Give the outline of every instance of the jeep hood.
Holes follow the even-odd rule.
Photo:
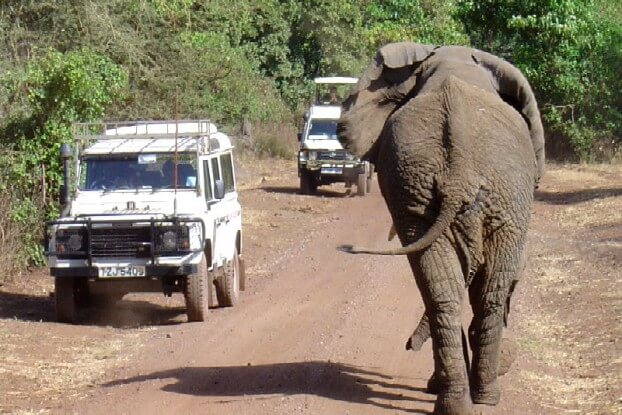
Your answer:
[[[117,214],[122,215],[136,214],[155,215],[168,215],[174,213],[174,190],[168,189],[155,191],[147,190],[109,191],[78,191],[71,204],[70,216],[91,216]],[[198,205],[196,199],[200,197],[195,190],[177,190],[177,214],[189,214],[198,213],[188,209]]]
[[[343,150],[343,147],[339,141],[334,139],[318,139],[320,140],[306,139],[302,145],[302,149],[311,150]]]

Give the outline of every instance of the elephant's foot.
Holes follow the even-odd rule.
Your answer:
[[[455,394],[447,393],[443,393],[438,396],[433,413],[436,415],[473,415],[475,411],[467,388],[461,393]]]
[[[492,406],[496,405],[500,402],[501,391],[497,380],[494,381],[486,385],[471,385],[471,397],[473,402],[479,404],[491,405]]]
[[[440,392],[440,384],[434,372],[429,379],[427,383],[426,392],[430,394],[439,394]]]

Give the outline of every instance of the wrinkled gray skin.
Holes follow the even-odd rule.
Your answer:
[[[403,247],[389,251],[346,246],[341,249],[353,253],[406,254],[425,303],[433,345],[435,368],[433,379],[438,393],[435,409],[436,414],[470,414],[473,409],[472,402],[496,405],[501,397],[497,379],[506,301],[521,268],[534,188],[544,170],[544,137],[537,104],[528,82],[518,70],[506,61],[481,51],[462,47],[434,47],[405,42],[383,46],[344,103],[338,137],[347,150],[375,164],[380,187]],[[469,374],[463,357],[460,318],[464,287],[468,287],[468,295],[474,316],[468,332],[474,359]]]

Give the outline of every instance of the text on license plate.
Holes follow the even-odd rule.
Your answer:
[[[340,167],[322,167],[321,169],[321,173],[326,174],[342,174],[343,169]]]
[[[102,267],[98,268],[98,277],[140,277],[145,276],[145,266],[140,266],[129,265],[127,266],[118,266]]]

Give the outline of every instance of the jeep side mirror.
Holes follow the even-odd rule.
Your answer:
[[[66,206],[69,202],[69,188],[70,162],[72,149],[67,143],[62,143],[60,149],[60,157],[62,162],[63,168],[63,183],[60,189],[59,194],[59,202],[61,206]]]
[[[214,181],[214,186],[215,190],[214,193],[214,197],[219,200],[223,199],[225,195],[225,191],[224,184],[223,180],[219,179]]]
[[[297,138],[299,142],[302,141],[302,132],[298,132],[297,134]]]
[[[62,184],[59,189],[59,205],[63,206],[67,203],[68,195],[67,185],[63,184]]]

